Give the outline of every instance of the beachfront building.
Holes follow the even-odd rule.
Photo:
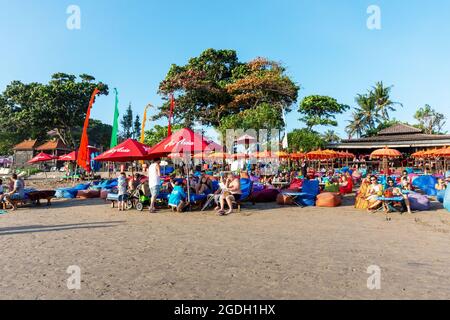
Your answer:
[[[13,148],[14,153],[13,158],[13,163],[14,167],[19,168],[25,167],[27,166],[27,162],[31,160],[34,156],[36,151],[37,144],[37,140],[32,139],[28,139],[20,143]]]
[[[37,153],[43,152],[51,155],[55,157],[58,157],[66,154],[71,151],[60,139],[55,139],[48,141],[45,143],[36,148]],[[57,160],[52,161],[47,164],[54,166],[57,166]]]
[[[374,150],[386,147],[396,149],[406,155],[409,155],[418,151],[450,146],[450,135],[425,134],[423,130],[403,124],[398,124],[380,131],[376,136],[363,138],[342,140],[340,143],[332,144],[329,147],[336,150],[343,151],[348,151],[353,153],[358,156],[369,156]]]

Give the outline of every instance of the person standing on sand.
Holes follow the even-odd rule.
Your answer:
[[[159,158],[154,160],[154,161],[150,166],[148,170],[149,176],[148,174],[149,179],[148,182],[151,194],[150,213],[156,213],[155,204],[158,196],[160,192],[161,182],[161,175],[160,164],[161,160]]]
[[[123,171],[119,176],[118,181],[118,210],[121,211],[125,211],[125,203],[126,203],[128,199],[127,190],[128,185],[126,175]]]

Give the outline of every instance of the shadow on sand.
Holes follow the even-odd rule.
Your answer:
[[[117,226],[126,222],[124,221],[113,221],[109,222],[102,222],[84,223],[76,224],[54,225],[47,225],[49,226],[41,225],[36,225],[16,227],[0,228],[0,236],[4,235],[25,234],[29,233],[50,232],[64,231],[71,230],[84,229],[88,229],[109,228]]]

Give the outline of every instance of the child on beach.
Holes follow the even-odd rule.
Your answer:
[[[185,192],[180,181],[176,179],[174,183],[175,185],[169,197],[169,202],[168,200],[169,207],[171,207],[173,212],[177,211],[178,212],[182,212],[185,207],[185,201],[186,197],[187,197]]]
[[[127,180],[126,173],[122,172],[119,177],[118,180],[118,210],[121,211],[125,211],[125,202],[127,202],[128,198],[127,191],[128,185]]]

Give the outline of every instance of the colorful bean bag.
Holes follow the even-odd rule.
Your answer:
[[[326,192],[328,193],[323,193],[318,195],[317,197],[316,206],[319,207],[337,207],[341,205],[342,203],[342,198],[339,194],[335,193],[330,193]]]
[[[343,195],[347,194],[351,194],[353,191],[353,180],[349,178],[347,186],[339,188],[339,192]]]
[[[100,193],[100,198],[105,200],[106,199],[107,199],[109,193],[113,192],[112,191],[111,189],[102,189]]]
[[[90,187],[90,183],[86,183],[88,184],[80,184],[76,186],[73,188],[71,189],[79,191],[82,190],[86,190]]]
[[[319,181],[317,180],[307,180],[303,182],[302,191],[302,195],[296,198],[299,205],[306,207],[311,206],[315,206],[316,200],[317,195],[320,193],[320,188]]]
[[[444,202],[443,200],[444,208],[448,210],[450,213],[450,187],[447,187],[444,197]]]
[[[56,198],[67,199],[72,199],[76,198],[77,194],[79,190],[78,190],[71,188],[59,188],[61,189],[57,189],[55,195]]]
[[[85,199],[100,198],[100,193],[102,193],[98,190],[79,190],[77,194],[77,198]]]
[[[253,197],[254,202],[259,203],[266,203],[273,202],[277,201],[277,198],[280,193],[280,191],[276,189],[267,189],[259,191],[253,193],[252,197]]]
[[[437,184],[437,179],[434,177],[430,175],[423,175],[425,176],[420,176],[415,179],[414,179],[413,183],[412,183],[415,188],[419,188],[421,190],[429,196],[437,196],[437,192],[435,188],[436,182]]]
[[[295,204],[293,199],[290,197],[280,193],[281,194],[278,194],[276,201],[278,205],[293,205]]]
[[[430,210],[431,206],[431,204],[427,196],[422,195],[418,193],[409,193],[408,198],[410,202],[411,210],[416,211],[426,211]]]
[[[297,191],[302,188],[303,182],[303,180],[301,179],[294,179],[291,184],[289,188],[289,190],[293,190],[293,191],[297,190]]]

